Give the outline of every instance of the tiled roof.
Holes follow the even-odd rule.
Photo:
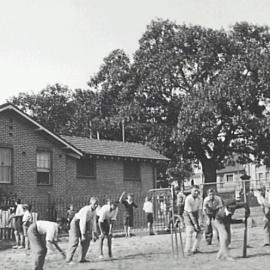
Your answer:
[[[146,159],[168,161],[169,159],[155,151],[146,146],[142,144],[136,143],[124,142],[107,140],[103,140],[91,139],[86,137],[64,136],[60,136],[65,140],[81,151],[85,153],[95,155],[116,157]]]

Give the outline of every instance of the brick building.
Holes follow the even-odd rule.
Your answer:
[[[123,190],[135,192],[143,192],[155,186],[156,176],[155,170],[156,166],[159,162],[165,162],[169,160],[162,155],[141,144],[91,139],[87,138],[56,135],[34,120],[28,115],[24,113],[12,104],[3,104],[0,109],[0,189],[9,192],[16,193],[19,197],[36,198],[47,198],[49,194],[54,197],[65,197],[104,193],[119,193]]]

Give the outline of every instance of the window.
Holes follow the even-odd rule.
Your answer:
[[[40,185],[50,185],[51,183],[51,153],[47,151],[38,151],[37,154],[37,184]]]
[[[11,178],[12,164],[11,151],[13,151],[9,148],[0,148],[0,183],[11,183]]]
[[[77,176],[80,177],[88,177],[95,178],[96,176],[96,164],[95,159],[91,158],[88,156],[84,156],[84,157],[78,160],[77,161]]]
[[[227,182],[233,182],[233,174],[230,174],[226,175],[226,178]]]
[[[258,173],[258,180],[260,181],[264,180],[264,173]]]
[[[140,164],[138,162],[126,161],[124,163],[124,180],[129,181],[140,181]]]

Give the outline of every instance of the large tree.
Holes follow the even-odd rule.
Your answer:
[[[9,101],[16,105],[25,112],[29,114],[36,120],[41,123],[49,129],[57,133],[64,133],[71,129],[73,116],[75,112],[75,107],[72,98],[72,91],[68,87],[58,84],[50,85],[36,94],[25,93],[21,93],[16,97],[11,98]]]
[[[265,109],[263,102],[269,97],[269,33],[267,27],[260,27],[244,23],[236,24],[231,31],[216,30],[195,26],[178,25],[169,21],[157,20],[150,24],[140,41],[140,47],[135,56],[134,61],[137,77],[137,88],[136,97],[139,101],[141,108],[140,112],[145,122],[153,123],[154,134],[158,134],[152,141],[158,141],[163,153],[170,153],[170,148],[175,156],[175,160],[190,159],[201,162],[206,182],[216,182],[216,170],[237,154],[238,161],[247,162],[251,155],[262,157],[263,149],[258,148],[258,140],[266,130],[264,124],[266,120]],[[260,148],[265,149],[261,143]]]
[[[264,149],[257,147],[262,131],[269,134],[269,128],[265,129],[266,117],[264,102],[270,96],[270,68],[269,47],[270,36],[267,28],[242,23],[235,25],[229,33],[217,33],[214,37],[198,35],[198,43],[195,51],[200,50],[205,52],[205,58],[200,58],[194,63],[187,65],[191,68],[182,74],[188,89],[183,100],[183,106],[179,114],[178,127],[176,138],[188,158],[194,158],[200,161],[205,178],[205,182],[216,182],[216,170],[237,156],[237,162],[250,162],[252,157],[263,157]],[[208,53],[200,44],[208,43],[207,48],[212,47]],[[227,44],[231,44],[232,51],[227,49]],[[223,39],[217,38],[220,34],[224,35]]]

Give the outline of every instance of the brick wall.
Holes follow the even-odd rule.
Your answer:
[[[41,131],[37,131],[33,125],[22,117],[12,112],[2,112],[0,115],[0,146],[8,146],[12,148],[13,152],[13,167],[12,184],[0,184],[0,188],[9,191],[17,193],[18,197],[27,198],[28,201],[35,198],[47,200],[49,194],[53,197],[63,197],[80,196],[96,194],[113,194],[120,193],[124,190],[128,192],[143,192],[153,187],[153,165],[150,163],[141,163],[141,181],[124,181],[123,176],[123,161],[120,159],[96,159],[96,179],[82,178],[77,178],[76,171],[76,159],[67,155],[62,146],[47,135]],[[38,186],[36,176],[36,152],[38,148],[44,148],[50,150],[52,154],[52,185],[48,186]]]
[[[76,173],[76,166],[72,159],[68,157],[67,162],[67,168],[68,190],[69,196],[90,195],[99,194],[119,194],[123,191],[132,192],[134,193],[145,192],[151,188],[153,188],[153,165],[149,163],[141,163],[141,181],[125,181],[123,175],[123,160],[97,159],[96,162],[96,179],[86,178],[77,178]]]
[[[20,197],[35,198],[47,198],[49,192],[57,196],[64,193],[66,189],[65,176],[66,165],[65,156],[65,152],[60,147],[56,147],[49,139],[45,137],[43,131],[37,131],[32,124],[16,114],[12,112],[5,112],[0,114],[0,145],[4,146],[8,146],[12,148],[12,159],[13,165],[12,184],[0,184],[1,189],[14,192]],[[36,176],[36,152],[38,148],[48,149],[51,153],[52,161],[52,185],[48,186],[38,186]]]

